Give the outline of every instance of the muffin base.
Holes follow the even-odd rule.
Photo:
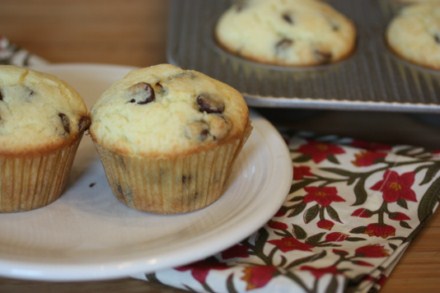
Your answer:
[[[164,214],[186,213],[206,207],[215,201],[223,194],[226,182],[233,163],[250,131],[243,139],[237,139],[208,150],[189,155],[166,158],[130,157],[113,152],[99,145],[95,144],[104,167],[108,181],[114,195],[127,206],[138,210],[155,213]]]
[[[77,149],[81,140],[82,135],[69,144],[55,150],[41,154],[25,155],[0,155],[0,212],[15,212],[26,211],[46,206],[53,202],[61,196],[67,181],[74,159]]]

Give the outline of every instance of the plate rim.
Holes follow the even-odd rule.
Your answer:
[[[270,152],[272,161],[270,167],[277,171],[277,176],[272,172],[267,180],[272,180],[265,185],[277,188],[270,193],[278,196],[271,199],[272,204],[263,217],[247,221],[245,225],[240,225],[225,227],[220,231],[228,231],[228,238],[218,241],[219,236],[210,236],[202,239],[206,244],[207,248],[201,254],[198,246],[186,247],[182,251],[186,256],[179,259],[181,261],[175,261],[175,256],[180,253],[175,251],[159,259],[145,258],[127,259],[122,262],[118,260],[106,262],[82,264],[37,263],[30,261],[0,259],[0,276],[20,279],[46,281],[86,281],[111,279],[125,277],[135,274],[151,272],[182,265],[199,260],[219,252],[224,249],[239,242],[253,233],[265,224],[278,210],[282,206],[290,188],[293,170],[291,166],[289,150],[282,137],[273,125],[257,112],[251,111],[251,118],[254,125],[254,131],[258,131]],[[60,63],[34,66],[32,68],[38,70],[62,70],[79,71],[88,69],[101,70],[106,70],[110,69],[128,71],[137,67],[120,65],[87,63]],[[249,228],[245,232],[241,231],[245,226]]]

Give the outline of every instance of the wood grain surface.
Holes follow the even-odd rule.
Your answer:
[[[82,63],[102,63],[143,66],[166,62],[166,43],[169,2],[162,0],[79,0],[75,1],[59,0],[0,0],[0,33],[9,38],[11,42],[27,49],[52,62],[65,63],[71,62]],[[439,116],[413,115],[394,113],[376,113],[337,111],[284,111],[261,109],[262,113],[275,123],[287,124],[294,129],[314,131],[318,133],[346,135],[358,138],[390,143],[403,143],[419,145],[440,150]],[[440,292],[440,214],[436,213],[405,254],[387,282],[382,292]],[[0,292],[109,292],[179,292],[177,289],[127,278],[118,280],[68,283],[59,283],[28,281],[0,278]]]

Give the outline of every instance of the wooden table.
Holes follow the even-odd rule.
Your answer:
[[[165,62],[166,37],[169,3],[163,0],[129,0],[84,0],[70,1],[48,0],[0,0],[0,33],[6,36],[13,42],[53,62],[105,63],[144,66]],[[388,143],[407,143],[440,149],[440,136],[439,127],[423,120],[428,116],[393,113],[379,113],[332,111],[302,111],[296,110],[295,115],[298,119],[288,120],[289,125],[294,128],[322,133],[345,135]],[[382,292],[440,292],[440,214],[437,213],[411,246],[390,277]],[[56,283],[15,280],[0,278],[0,292],[175,292],[179,291],[157,284],[153,284],[131,279],[105,281],[70,283]],[[261,111],[270,118],[283,116],[278,114],[274,116],[270,110]],[[286,120],[276,122],[286,124]]]

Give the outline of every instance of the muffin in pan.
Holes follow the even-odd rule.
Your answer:
[[[440,0],[390,0],[390,1],[402,4],[416,4],[432,2],[440,2]]]
[[[226,11],[220,17],[215,27],[215,38],[220,47],[231,53],[249,60],[269,64],[283,66],[306,66],[326,64],[335,62],[345,59],[355,50],[356,30],[352,21],[323,1],[313,0],[238,0]]]
[[[90,120],[86,106],[81,97],[71,86],[54,76],[29,69],[10,65],[0,65],[0,212],[12,212],[25,211],[45,206],[59,198],[63,191],[79,144],[83,134],[90,124]]]
[[[393,18],[388,27],[386,33],[386,39],[389,47],[394,53],[403,59],[418,65],[437,70],[440,69],[440,1],[428,1],[425,3],[415,4],[405,7]]]
[[[251,131],[248,108],[241,94],[229,86],[196,71],[186,70],[167,64],[162,64],[132,71],[105,91],[91,110],[92,123],[90,129],[90,133],[100,155],[111,189],[116,197],[130,207],[143,211],[166,214],[183,213],[204,208],[219,198],[222,194],[233,163]]]

